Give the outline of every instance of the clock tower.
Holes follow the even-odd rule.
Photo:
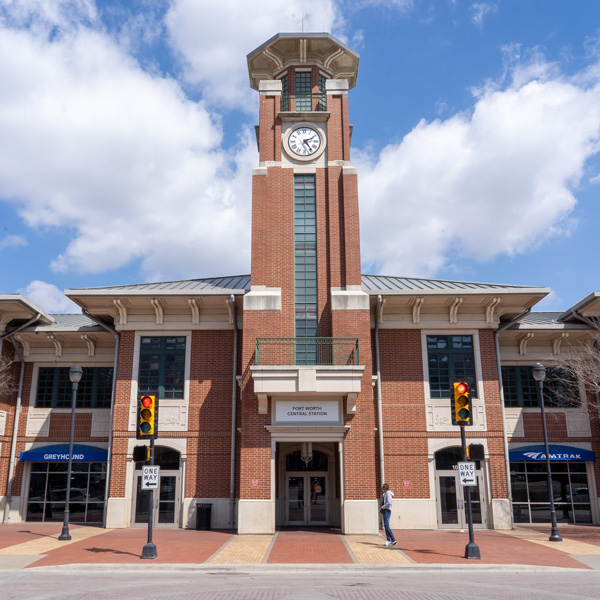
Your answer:
[[[376,419],[372,389],[370,310],[368,296],[361,290],[359,219],[356,169],[350,163],[351,126],[349,122],[348,92],[356,83],[359,55],[328,33],[282,33],[276,35],[247,56],[251,86],[259,92],[259,123],[256,128],[260,164],[253,170],[251,288],[244,298],[241,400],[239,415],[239,487],[238,530],[242,533],[269,533],[280,525],[337,525],[346,533],[376,533],[378,526],[376,466]]]

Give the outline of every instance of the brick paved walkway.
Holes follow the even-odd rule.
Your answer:
[[[475,540],[481,551],[481,560],[468,560],[463,557],[469,533],[454,531],[395,530],[398,547],[384,547],[384,537],[375,535],[341,536],[336,529],[280,530],[274,535],[236,535],[230,531],[203,531],[172,529],[154,529],[153,540],[157,547],[158,559],[141,561],[140,556],[147,537],[147,529],[127,529],[111,530],[73,525],[70,530],[73,539],[69,542],[58,541],[62,524],[26,524],[0,525],[0,569],[7,569],[74,564],[131,564],[282,565],[307,564],[332,565],[409,565],[413,564],[464,565],[522,565],[587,569],[600,569],[600,527],[564,526],[560,528],[563,543],[548,542],[549,528],[537,527],[521,527],[511,531],[475,530]]]

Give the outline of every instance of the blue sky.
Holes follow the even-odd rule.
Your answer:
[[[595,250],[600,210],[600,3],[595,0],[502,0],[477,2],[465,0],[219,0],[0,0],[0,253],[0,293],[24,293],[51,313],[72,310],[61,291],[70,288],[249,273],[251,172],[258,160],[253,134],[259,97],[248,85],[246,54],[279,31],[318,30],[331,32],[361,54],[357,85],[350,93],[354,164],[359,168],[363,273],[548,286],[554,291],[537,308],[562,311],[600,286],[600,272]]]

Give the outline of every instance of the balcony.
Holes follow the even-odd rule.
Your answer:
[[[301,93],[295,94],[283,93],[281,97],[281,110],[287,112],[310,112],[308,111],[325,112],[327,109],[327,97],[325,93]]]
[[[361,390],[361,382],[365,367],[359,364],[358,338],[257,338],[254,365],[250,367],[254,385],[254,392],[258,398],[258,409],[260,414],[266,414],[268,410],[268,397],[275,397],[279,399],[299,397],[306,399],[313,397],[336,399],[346,398],[346,412],[353,414],[356,410],[356,400]]]
[[[286,365],[359,365],[359,359],[358,338],[333,338],[319,337],[317,338],[256,338],[255,365],[281,366]]]

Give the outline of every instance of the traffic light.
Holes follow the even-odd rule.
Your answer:
[[[133,462],[149,462],[150,458],[150,446],[135,446],[133,449]]]
[[[471,444],[467,446],[467,456],[468,460],[477,461],[483,461],[485,458],[485,450],[483,444]]]
[[[158,422],[158,408],[155,396],[145,395],[141,395],[138,402],[136,437],[138,439],[156,439],[158,431]]]
[[[452,422],[453,425],[465,426],[472,425],[472,415],[471,402],[469,396],[469,385],[465,382],[453,382],[451,391],[452,397],[452,408],[451,406]]]

